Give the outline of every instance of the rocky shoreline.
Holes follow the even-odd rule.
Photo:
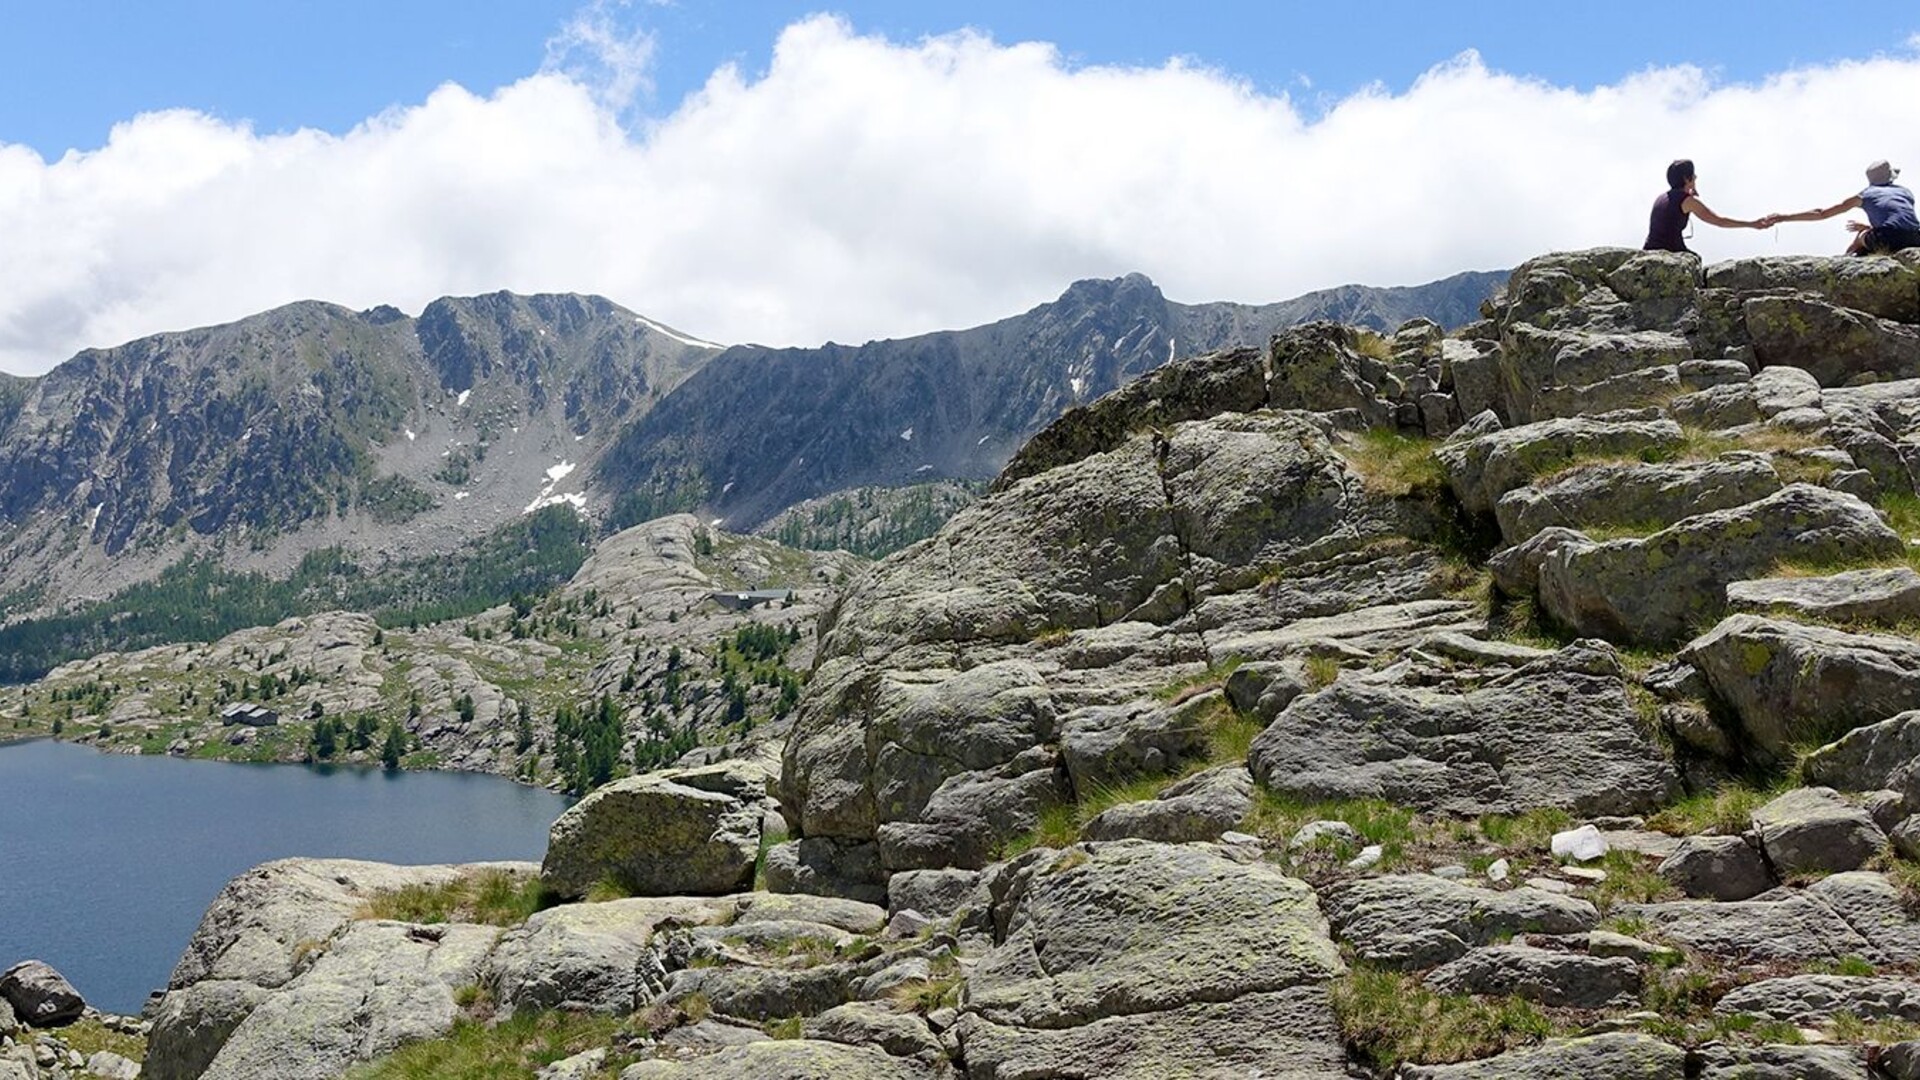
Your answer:
[[[482,1067],[546,1079],[1364,1078],[1920,1079],[1920,288],[1916,264],[1892,259],[1753,259],[1704,268],[1692,257],[1609,249],[1546,256],[1521,266],[1481,321],[1451,336],[1419,321],[1386,336],[1320,323],[1279,334],[1270,346],[1181,360],[1061,419],[1027,444],[990,492],[942,529],[823,596],[809,676],[776,761],[754,754],[651,771],[603,785],[555,822],[543,865],[402,867],[289,859],[242,874],[210,908],[153,1012],[143,1077],[480,1076]]]

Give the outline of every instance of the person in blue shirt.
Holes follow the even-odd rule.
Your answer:
[[[1920,217],[1916,213],[1913,192],[1893,182],[1900,172],[1883,159],[1873,163],[1866,171],[1868,186],[1857,194],[1827,208],[1774,216],[1780,221],[1811,221],[1826,220],[1855,209],[1865,209],[1868,220],[1865,224],[1855,220],[1847,222],[1847,228],[1855,234],[1847,252],[1852,255],[1885,254],[1920,246]]]

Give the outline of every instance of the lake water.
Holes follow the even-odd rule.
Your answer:
[[[162,987],[208,904],[230,878],[259,863],[288,856],[345,857],[409,864],[542,858],[548,828],[570,800],[494,776],[281,765],[249,765],[101,754],[87,748],[45,740],[0,746],[0,970],[28,957],[45,960],[69,978],[89,1003],[109,1012],[137,1013],[150,990]]]

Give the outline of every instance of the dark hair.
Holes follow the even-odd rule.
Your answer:
[[[1691,159],[1679,159],[1672,162],[1668,167],[1666,173],[1667,182],[1671,191],[1680,189],[1695,176],[1695,166]]]

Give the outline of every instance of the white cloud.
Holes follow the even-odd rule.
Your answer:
[[[1783,73],[1757,85],[1722,85],[1694,68],[1659,69],[1583,92],[1489,70],[1471,54],[1438,66],[1402,94],[1373,88],[1316,111],[1185,61],[1147,70],[1072,66],[1045,44],[1002,45],[968,32],[904,44],[859,35],[835,19],[813,18],[786,29],[764,76],[726,67],[669,116],[623,126],[620,108],[644,89],[651,41],[619,34],[593,13],[559,38],[547,70],[483,98],[451,84],[339,136],[311,131],[266,135],[188,111],[140,115],[115,128],[104,147],[48,163],[24,147],[0,145],[0,370],[40,372],[82,347],[237,317],[301,297],[415,309],[435,296],[502,289],[598,292],[702,339],[806,344],[908,334],[999,318],[1054,296],[1073,278],[1145,271],[1176,299],[1272,300],[1343,282],[1406,283],[1512,263],[1545,250],[1640,240],[1668,158],[1695,157],[1705,198],[1720,212],[1740,216],[1825,204],[1856,190],[1865,162],[1910,152],[1886,134],[1906,130],[1920,85],[1920,59],[1909,53]],[[1747,253],[1837,250],[1846,235],[1832,222],[1757,233],[1698,228],[1694,245],[1713,259]]]

